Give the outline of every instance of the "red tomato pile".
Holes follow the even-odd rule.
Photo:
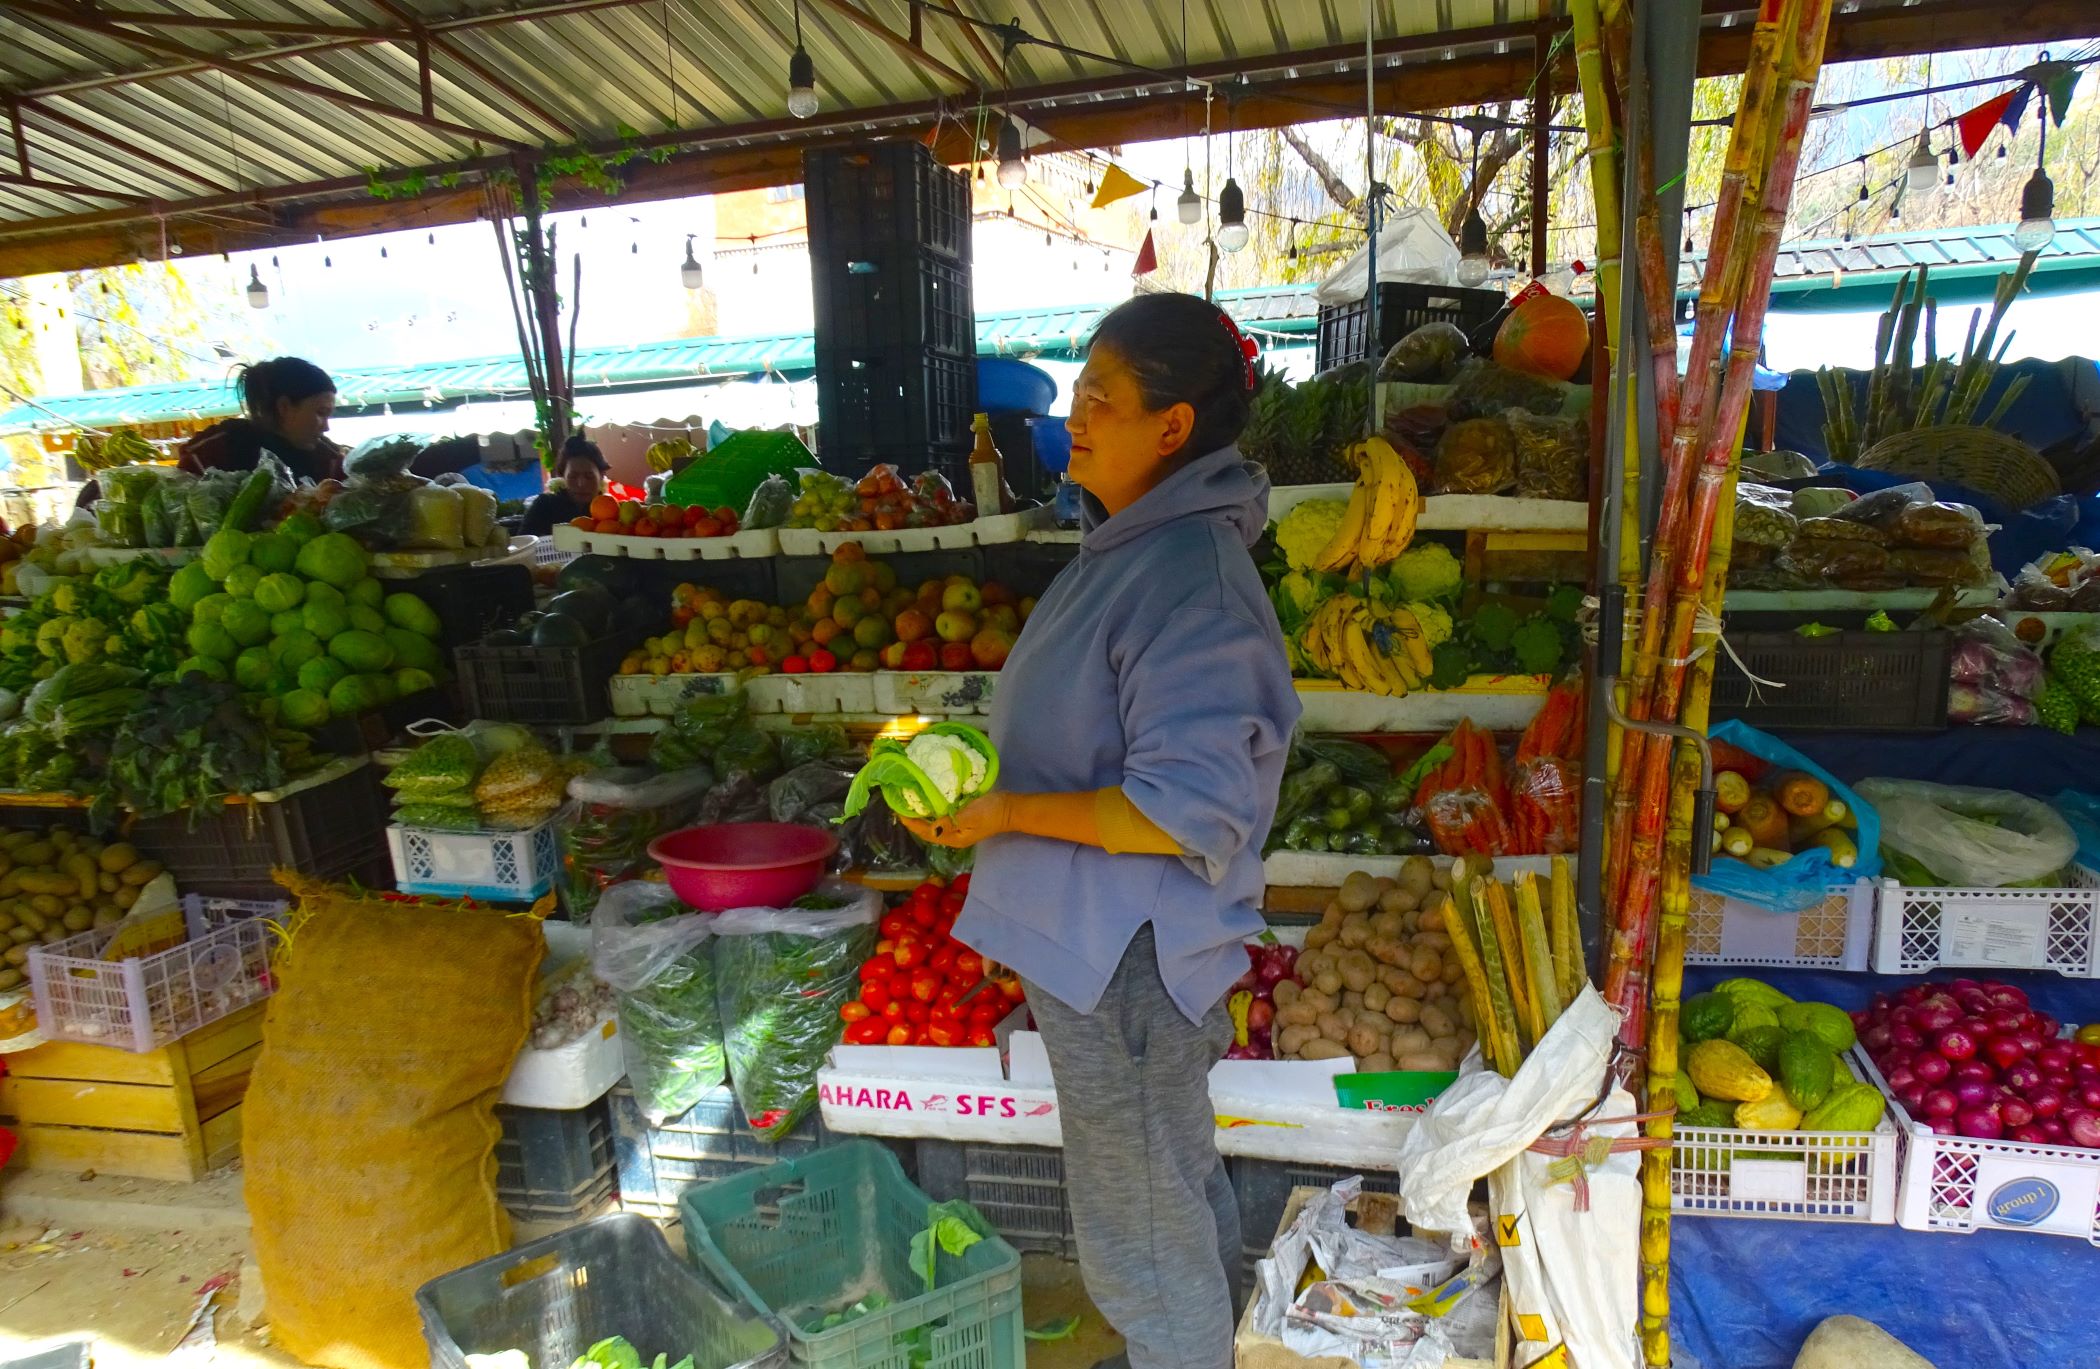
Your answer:
[[[963,1002],[963,997],[985,980],[983,958],[952,938],[951,930],[967,896],[969,875],[961,875],[949,886],[933,880],[921,884],[882,919],[876,952],[860,967],[861,996],[843,1004],[839,1012],[846,1024],[844,1042],[855,1045],[994,1046],[993,1029],[1024,997],[1018,978],[1000,978]]]

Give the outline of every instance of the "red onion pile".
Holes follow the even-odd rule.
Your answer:
[[[1278,944],[1250,944],[1245,947],[1250,960],[1249,970],[1231,988],[1229,995],[1248,993],[1251,999],[1246,1003],[1243,1033],[1236,1020],[1235,1042],[1223,1058],[1235,1060],[1266,1060],[1274,1058],[1272,1033],[1275,1010],[1272,993],[1277,984],[1292,978],[1298,952],[1295,947]]]
[[[1861,1041],[1895,1097],[1912,1117],[1942,1135],[2100,1148],[2100,1044],[2059,1038],[2060,1022],[2031,1009],[2025,993],[2009,984],[1964,978],[1942,983],[1919,983],[1892,995],[1877,994],[1867,1009],[1852,1014]]]

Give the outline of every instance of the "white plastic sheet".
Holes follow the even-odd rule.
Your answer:
[[[1517,1339],[1512,1363],[1522,1369],[1565,1345],[1568,1360],[1587,1369],[1634,1369],[1637,1353],[1639,1188],[1637,1154],[1614,1154],[1586,1170],[1587,1210],[1579,1211],[1576,1185],[1555,1178],[1553,1158],[1527,1149],[1558,1123],[1581,1116],[1628,1117],[1635,1111],[1631,1098],[1616,1089],[1593,1111],[1610,1060],[1619,1016],[1588,986],[1510,1080],[1483,1067],[1477,1050],[1467,1058],[1460,1074],[1401,1141],[1397,1165],[1407,1216],[1415,1229],[1454,1232],[1453,1249],[1472,1235],[1466,1200],[1477,1178],[1489,1177],[1493,1234],[1500,1249]],[[1631,1135],[1632,1123],[1595,1127],[1592,1135]]]
[[[1393,211],[1381,229],[1378,244],[1378,275],[1381,282],[1454,285],[1461,253],[1432,212],[1420,207]],[[1366,246],[1347,258],[1319,284],[1314,293],[1320,305],[1351,304],[1364,298],[1368,280],[1368,250]]]

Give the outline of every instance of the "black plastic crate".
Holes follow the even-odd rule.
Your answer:
[[[819,458],[826,469],[844,475],[858,475],[882,460],[896,463],[907,475],[944,456],[964,461],[973,444],[971,426],[976,404],[976,364],[974,355],[896,350],[877,356],[820,357],[817,369]],[[938,466],[946,472],[956,468],[953,459]]]
[[[1368,300],[1320,307],[1317,326],[1316,371],[1366,358],[1381,359],[1388,348],[1418,327],[1435,322],[1451,322],[1469,334],[1499,311],[1508,300],[1501,291],[1448,286],[1390,282],[1379,285],[1379,342],[1374,356],[1368,345]]]
[[[1881,632],[1846,630],[1808,639],[1793,631],[1730,631],[1716,663],[1711,696],[1712,713],[1768,728],[1902,732],[1938,731],[1947,724],[1950,635],[1939,631]],[[1754,686],[1750,674],[1774,684]]]
[[[610,1116],[606,1100],[602,1098],[582,1109],[564,1110],[498,1105],[494,1112],[503,1131],[496,1147],[498,1200],[515,1219],[537,1222],[582,1221],[614,1206],[617,1192]]]
[[[832,1138],[814,1110],[787,1137],[772,1143],[752,1133],[729,1086],[717,1086],[686,1112],[652,1127],[624,1081],[607,1095],[621,1202],[624,1209],[663,1219],[676,1219],[678,1198],[686,1188],[779,1160],[809,1154]]]
[[[804,161],[806,212],[812,260],[896,245],[920,247],[966,263],[971,256],[971,190],[966,174],[943,167],[924,145],[914,140],[896,140],[805,152]]]
[[[320,880],[354,879],[387,888],[392,883],[385,839],[388,805],[376,766],[365,764],[317,785],[298,789],[279,801],[231,804],[215,812],[184,811],[136,822],[129,838],[142,853],[160,862],[186,892],[230,894],[270,886],[274,869],[288,868]]]
[[[610,716],[608,682],[637,639],[631,635],[610,635],[579,647],[466,645],[455,649],[454,658],[460,689],[468,714],[474,718],[544,727],[582,725]]]
[[[918,1185],[938,1202],[962,1198],[972,1204],[1010,1244],[1021,1251],[1077,1258],[1077,1246],[1066,1190],[1062,1151],[1056,1148],[925,1139],[917,1141]]]
[[[507,624],[535,607],[531,569],[517,563],[447,567],[427,571],[405,580],[388,583],[389,592],[405,591],[417,595],[432,609],[441,624],[440,647],[450,649],[479,640],[490,631]]]
[[[1300,1187],[1328,1188],[1353,1174],[1362,1177],[1364,1191],[1398,1194],[1397,1176],[1393,1171],[1284,1162],[1245,1157],[1230,1157],[1226,1164],[1239,1204],[1243,1252],[1242,1289],[1253,1290],[1255,1264],[1268,1255],[1293,1191]]]
[[[846,358],[879,356],[899,349],[974,354],[975,325],[969,264],[922,248],[903,246],[841,252],[811,260],[817,365],[836,364]]]

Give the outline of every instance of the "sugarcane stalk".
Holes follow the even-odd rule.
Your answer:
[[[1519,933],[1522,939],[1527,973],[1527,985],[1538,1008],[1541,1040],[1562,1014],[1563,1004],[1536,874],[1528,871],[1519,874],[1515,883],[1515,902]]]
[[[1447,895],[1443,905],[1443,918],[1453,953],[1459,961],[1473,1007],[1474,1023],[1484,1058],[1490,1067],[1506,1074],[1513,1072],[1502,1069],[1498,1037],[1493,1028],[1494,1012],[1474,928],[1470,917],[1460,911],[1455,895],[1458,891],[1455,885],[1453,895]]]
[[[1983,421],[1982,426],[1989,428],[1996,428],[2010,410],[2013,405],[2032,379],[2031,374],[2023,373],[2015,376],[2009,381],[1998,403],[1988,417]]]
[[[1620,172],[1602,45],[1599,0],[1571,0],[1570,11],[1576,67],[1581,89],[1586,143],[1597,229],[1597,309],[1602,322],[1608,356],[1617,356],[1621,334],[1617,317],[1621,243]]]
[[[1516,916],[1504,885],[1490,875],[1475,881],[1474,900],[1476,907],[1486,909],[1482,919],[1483,939],[1492,936],[1506,978],[1521,1043],[1527,1048],[1535,1046],[1542,1033],[1537,1001],[1530,982]]]
[[[1494,1033],[1496,1066],[1507,1077],[1514,1075],[1521,1061],[1522,1054],[1517,1035],[1517,1015],[1497,932],[1492,923],[1492,913],[1486,906],[1485,886],[1494,883],[1491,879],[1475,878],[1471,892],[1471,903],[1476,912],[1474,922],[1485,987],[1490,1006],[1486,1027]]]
[[[1919,389],[1920,399],[1911,426],[1912,431],[1936,424],[1935,410],[1944,406],[1945,399],[1950,392],[1951,376],[1951,365],[1943,358],[1934,357],[1926,365]]]
[[[1576,1000],[1588,979],[1581,939],[1572,874],[1565,856],[1553,856],[1550,865],[1551,928],[1556,980],[1564,1008]]]

